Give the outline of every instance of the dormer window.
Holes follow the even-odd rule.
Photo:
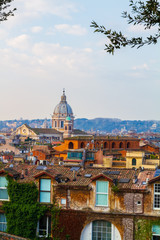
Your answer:
[[[158,209],[159,211],[160,207],[160,184],[154,184],[154,209]]]
[[[3,201],[10,199],[9,198],[7,190],[7,187],[8,183],[6,178],[4,177],[0,177],[0,200],[4,200]]]
[[[51,201],[51,179],[40,179],[40,202],[43,203],[50,203]]]
[[[96,181],[96,206],[103,206],[107,207],[108,205],[108,182],[106,181]]]

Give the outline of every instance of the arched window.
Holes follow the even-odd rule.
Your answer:
[[[102,239],[109,240],[121,240],[121,237],[119,232],[117,228],[111,223],[107,221],[101,220],[96,220],[86,225],[86,226],[83,230],[81,235],[80,240],[98,240]]]
[[[80,148],[84,148],[85,146],[84,142],[81,142]]]
[[[57,127],[57,122],[55,120],[55,127]]]
[[[69,142],[68,148],[71,149],[75,148],[74,147],[73,143],[71,142]]]
[[[64,121],[61,121],[61,128],[65,127],[64,126]]]
[[[107,148],[108,145],[107,142],[104,142],[104,149]]]
[[[98,240],[99,239],[111,239],[111,235],[112,231],[111,227],[111,223],[106,221],[102,221],[98,220],[100,221],[94,221],[92,224],[92,239]]]
[[[115,142],[112,142],[112,147],[114,150],[115,146]]]
[[[123,148],[123,143],[121,142],[120,141],[119,148]]]
[[[72,128],[73,127],[69,126],[69,130],[72,130]]]
[[[132,160],[132,165],[135,166],[136,166],[136,159],[134,157]]]
[[[130,142],[127,142],[127,148],[130,148]]]

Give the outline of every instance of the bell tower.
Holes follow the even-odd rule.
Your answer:
[[[70,117],[68,116],[65,121],[64,125],[64,129],[63,138],[66,138],[71,137],[71,134],[73,130],[73,125]]]

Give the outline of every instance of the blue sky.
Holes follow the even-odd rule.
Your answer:
[[[105,38],[102,34],[93,33],[93,29],[90,26],[92,20],[109,28],[117,30],[121,30],[127,35],[144,35],[144,31],[142,26],[134,27],[126,24],[126,20],[121,18],[121,14],[123,10],[128,10],[129,1],[125,0],[121,1],[117,0],[108,1],[104,0],[99,1],[69,0],[15,0],[13,4],[17,9],[14,17],[10,17],[7,22],[2,22],[0,26],[0,46],[1,92],[0,96],[1,104],[1,120],[22,118],[26,119],[43,118],[50,118],[55,106],[60,100],[63,88],[65,88],[68,102],[71,106],[76,118],[87,118],[106,117],[110,118],[150,120],[151,119],[160,120],[160,113],[159,108],[160,98],[159,94],[160,84],[160,59],[159,50],[160,44],[144,47],[138,50],[134,49],[126,48],[116,52],[114,56],[107,54],[104,50]]]

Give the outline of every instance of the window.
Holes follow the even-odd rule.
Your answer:
[[[66,199],[64,198],[61,199],[61,204],[64,205],[66,205]]]
[[[116,148],[115,147],[115,142],[112,142],[112,149]]]
[[[120,141],[119,148],[123,148],[123,143],[121,142]]]
[[[40,202],[46,203],[50,203],[51,195],[51,179],[40,179]]]
[[[57,122],[55,120],[55,127],[57,127]]]
[[[73,143],[71,142],[69,142],[68,148],[71,149],[75,148],[74,147]]]
[[[96,184],[96,206],[108,206],[108,182],[106,181],[97,181]]]
[[[111,240],[111,234],[112,232],[111,223],[106,221],[94,221],[92,224],[92,240]]]
[[[6,232],[7,226],[6,216],[4,214],[0,214],[0,231],[5,232]]]
[[[158,225],[153,225],[152,228],[152,240],[160,240],[160,226]]]
[[[64,128],[64,121],[61,121],[61,128]]]
[[[134,157],[132,160],[132,165],[135,166],[136,166],[136,159]]]
[[[83,154],[81,153],[83,152],[68,152],[67,157],[70,159],[82,159]]]
[[[130,144],[131,146],[130,142],[127,142],[127,148],[130,148]]]
[[[87,152],[86,156],[87,155],[86,157],[88,161],[88,158],[90,160],[94,160],[94,153],[92,152]]]
[[[104,142],[104,148],[107,148],[107,144],[108,146],[107,142]]]
[[[154,209],[160,209],[160,184],[154,184]]]
[[[40,237],[48,237],[51,233],[51,218],[52,217],[48,216],[44,215],[46,216],[41,217],[38,223],[37,235]]]
[[[8,200],[9,199],[8,195],[7,188],[8,183],[6,178],[4,177],[0,177],[0,200]]]
[[[84,142],[81,142],[80,147],[80,148],[84,148],[85,146]]]
[[[81,234],[80,240],[116,240],[114,239],[118,240],[122,239],[118,230],[113,224],[107,221],[101,220],[95,220],[97,221],[90,222],[90,223],[86,225]]]

